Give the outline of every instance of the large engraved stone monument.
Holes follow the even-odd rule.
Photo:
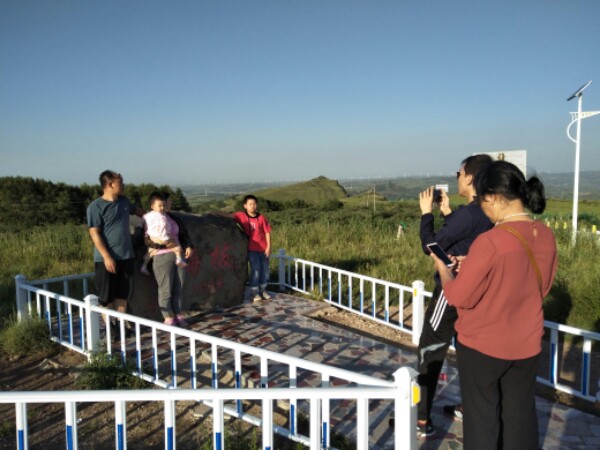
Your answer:
[[[247,237],[231,217],[213,214],[196,215],[174,212],[173,214],[180,218],[187,229],[195,249],[194,253],[188,262],[183,298],[183,310],[201,310],[239,305],[243,302],[245,284],[247,277]],[[132,314],[159,321],[163,320],[158,307],[157,292],[157,285],[153,276],[144,276],[139,271],[146,247],[136,245],[136,262],[135,291],[129,309]],[[137,228],[134,234],[139,237],[141,229]]]

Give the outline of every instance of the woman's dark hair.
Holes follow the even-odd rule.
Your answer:
[[[482,170],[491,164],[493,160],[491,156],[487,154],[475,154],[477,155],[472,155],[463,160],[461,164],[463,165],[465,174],[474,176],[478,174]]]
[[[477,199],[480,203],[485,195],[494,194],[499,194],[509,200],[520,199],[525,207],[534,213],[539,214],[545,210],[546,204],[545,190],[542,182],[536,175],[526,181],[523,174],[518,167],[511,163],[504,161],[495,161],[476,175],[475,180],[475,186],[477,194]]]

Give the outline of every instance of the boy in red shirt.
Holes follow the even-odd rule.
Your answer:
[[[248,238],[248,258],[250,265],[250,296],[253,302],[259,301],[263,299],[267,300],[272,297],[266,292],[266,288],[269,274],[269,258],[271,251],[271,227],[267,219],[257,211],[257,198],[253,195],[245,195],[243,206],[245,211],[236,212],[233,217],[242,227]]]

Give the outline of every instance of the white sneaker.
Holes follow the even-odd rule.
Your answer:
[[[255,303],[261,301],[263,299],[260,294],[256,294],[253,298],[252,301]]]
[[[265,291],[264,291],[260,294],[262,295],[262,299],[267,300],[271,299],[273,297]]]

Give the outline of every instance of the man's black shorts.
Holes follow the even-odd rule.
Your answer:
[[[110,304],[116,299],[130,300],[133,294],[134,280],[134,258],[131,259],[116,261],[116,273],[111,273],[107,271],[104,262],[95,262],[95,282],[97,294],[99,298],[99,304],[103,306]]]

